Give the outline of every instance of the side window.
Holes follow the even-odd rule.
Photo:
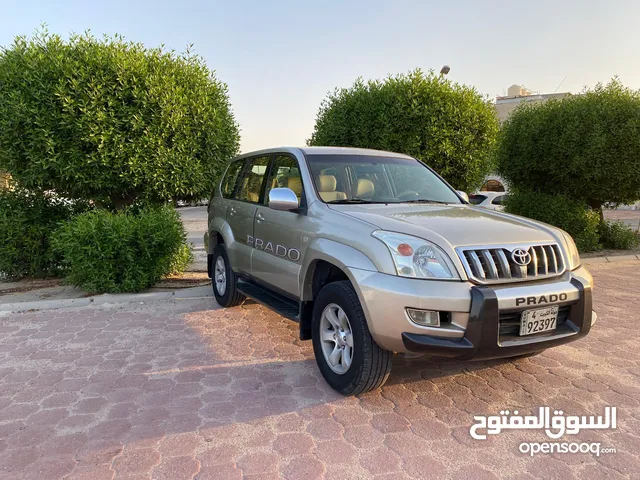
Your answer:
[[[298,198],[299,205],[303,192],[303,188],[299,166],[296,159],[288,155],[276,155],[271,172],[270,177],[267,184],[264,203],[268,205],[268,197],[269,191],[273,188],[291,188]]]
[[[502,195],[494,198],[491,203],[495,205],[503,205],[505,200],[506,195]]]
[[[255,203],[259,202],[263,182],[266,176],[267,168],[270,162],[271,156],[265,156],[261,157],[257,157],[249,160],[241,181],[240,189],[236,198],[239,200]]]
[[[230,165],[227,170],[224,178],[221,184],[222,197],[226,198],[232,198],[237,182],[238,176],[245,162],[244,160],[237,160]]]
[[[477,205],[482,203],[487,197],[483,195],[477,194],[470,194],[469,197],[470,203],[473,205]]]

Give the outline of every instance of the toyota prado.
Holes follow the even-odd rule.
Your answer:
[[[217,303],[224,307],[236,306],[248,297],[299,323],[300,339],[311,339],[318,367],[329,385],[343,394],[356,394],[382,386],[390,373],[392,353],[425,354],[463,359],[484,359],[530,355],[584,337],[598,318],[592,310],[592,277],[582,265],[573,239],[560,229],[525,218],[470,206],[464,193],[456,191],[435,172],[416,159],[396,153],[351,148],[307,147],[269,149],[238,156],[229,164],[210,202],[207,233],[208,269]]]

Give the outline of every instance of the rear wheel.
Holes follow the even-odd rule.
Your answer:
[[[231,307],[239,305],[245,298],[236,288],[237,281],[236,276],[231,268],[226,250],[224,245],[217,245],[214,250],[212,263],[213,267],[212,283],[214,295],[218,304],[223,307]]]
[[[312,339],[316,361],[323,376],[330,386],[344,395],[354,395],[375,389],[383,385],[388,378],[391,368],[391,352],[381,349],[374,341],[369,331],[362,307],[354,290],[348,280],[327,284],[320,292],[314,303],[312,323]]]

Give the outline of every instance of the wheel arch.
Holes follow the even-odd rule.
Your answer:
[[[311,338],[311,323],[314,300],[323,286],[336,281],[347,280],[352,284],[361,303],[363,303],[354,278],[349,269],[351,267],[365,270],[378,271],[373,263],[366,255],[350,246],[326,239],[316,239],[307,249],[305,253],[304,272],[301,276],[301,286],[300,339],[305,340]]]
[[[220,244],[229,245],[234,242],[234,237],[231,229],[228,223],[223,218],[215,218],[210,224],[208,233],[205,237],[205,243],[207,250],[207,269],[208,277],[212,278],[213,267],[212,264],[214,249]]]

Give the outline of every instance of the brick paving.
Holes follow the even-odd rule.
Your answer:
[[[297,340],[296,325],[253,303],[227,310],[215,309],[213,300],[174,301],[114,309],[82,309],[36,312],[0,317],[0,479],[236,479],[479,478],[638,478],[640,467],[640,312],[640,262],[594,265],[591,269],[596,279],[595,306],[601,318],[588,338],[528,359],[474,363],[421,359],[410,362],[395,358],[393,372],[385,388],[354,398],[343,398],[326,387],[315,365],[310,343]],[[475,414],[495,414],[505,407],[531,413],[544,404],[571,414],[602,414],[605,406],[618,406],[618,430],[585,430],[570,440],[598,442],[618,450],[616,454],[539,455],[533,458],[517,452],[520,441],[546,441],[544,432],[509,431],[478,442],[468,435]]]

